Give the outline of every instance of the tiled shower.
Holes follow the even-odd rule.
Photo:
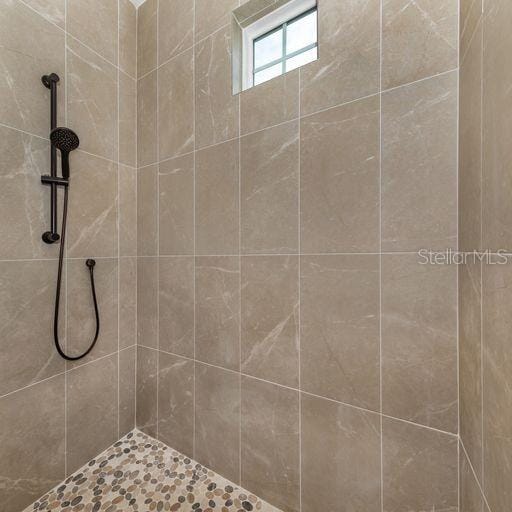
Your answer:
[[[125,462],[133,477],[143,463],[162,471],[151,484],[171,486],[174,473],[206,474],[209,499],[228,501],[214,486],[242,488],[225,510],[279,510],[289,512],[508,512],[512,507],[512,355],[509,312],[512,307],[510,263],[421,264],[420,250],[491,253],[511,252],[512,213],[510,169],[511,40],[512,3],[503,0],[318,0],[318,60],[241,93],[233,94],[233,11],[238,8],[267,9],[283,0],[146,0],[137,7],[129,0],[0,0],[0,363],[0,510],[156,510],[157,501],[139,501],[136,509],[127,497],[86,503],[82,495],[63,503],[71,486],[92,474],[109,479],[105,465],[131,451],[141,454],[136,466]],[[54,351],[52,323],[58,248],[40,241],[48,223],[49,193],[39,180],[49,169],[49,98],[40,78],[51,71],[59,74],[59,125],[68,126],[80,135],[80,148],[71,155],[70,200],[60,330],[67,351],[84,351],[95,328],[84,260],[94,258],[102,327],[98,344],[85,360],[67,363]],[[197,505],[187,497],[175,508],[170,499],[157,510],[223,510],[218,504]]]

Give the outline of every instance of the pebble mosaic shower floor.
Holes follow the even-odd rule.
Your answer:
[[[27,508],[23,512],[45,511],[68,512],[127,512],[134,511],[145,512],[149,511],[212,512],[245,512],[249,511],[272,512],[281,511],[192,460],[139,431],[135,430],[127,435]]]

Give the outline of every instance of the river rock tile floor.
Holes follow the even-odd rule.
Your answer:
[[[68,512],[128,512],[132,511],[147,512],[175,511],[186,512],[245,512],[249,511],[272,512],[281,511],[201,465],[137,430],[127,435],[27,508],[23,512],[45,511]]]

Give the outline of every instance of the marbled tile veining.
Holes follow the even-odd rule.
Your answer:
[[[27,508],[24,512],[59,510],[63,512],[93,512],[106,511],[110,512],[149,511],[213,512],[217,510],[223,512],[243,512],[247,511],[280,512],[279,510],[213,472],[196,462],[135,429]]]

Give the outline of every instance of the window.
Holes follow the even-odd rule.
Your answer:
[[[234,94],[269,80],[318,59],[317,0],[249,0],[233,11],[232,28],[232,40],[233,90]]]
[[[252,79],[253,85],[257,85],[317,59],[317,9],[314,7],[253,40],[253,54]]]

